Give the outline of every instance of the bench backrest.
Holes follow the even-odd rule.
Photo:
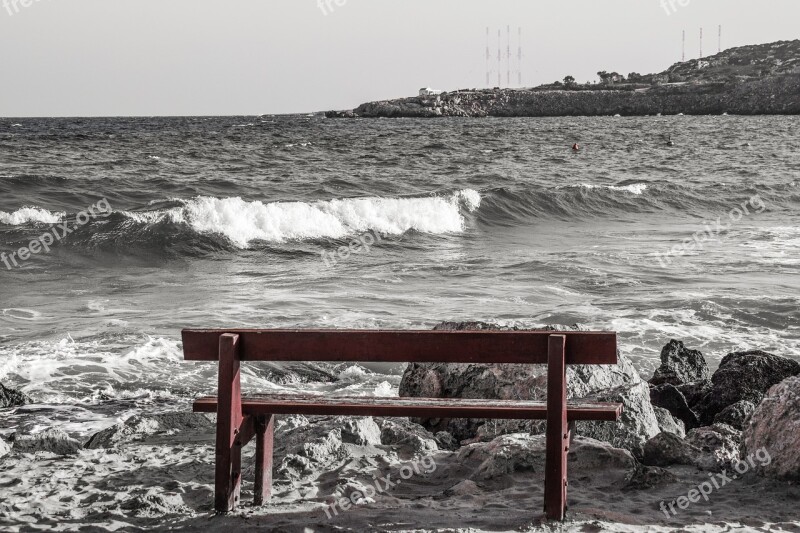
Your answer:
[[[617,364],[616,332],[557,331],[457,331],[407,330],[233,329],[220,330],[198,329],[184,329],[182,333],[184,360],[214,361],[219,359],[219,337],[225,333],[239,334],[238,359],[245,361],[308,361],[498,363],[548,364],[548,342],[551,335],[564,335],[564,359],[566,364]]]

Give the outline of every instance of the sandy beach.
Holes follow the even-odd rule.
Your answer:
[[[302,472],[285,461],[286,454],[297,453],[302,446],[294,433],[310,420],[279,418],[276,440],[278,468],[273,499],[264,507],[252,507],[252,448],[245,448],[243,504],[235,513],[213,515],[213,417],[180,414],[173,419],[185,421],[184,427],[150,434],[133,433],[112,449],[82,449],[64,457],[44,451],[3,457],[0,481],[3,494],[1,525],[5,531],[80,531],[171,529],[183,531],[275,531],[298,532],[357,531],[471,532],[524,531],[800,531],[800,488],[796,483],[771,481],[751,474],[737,479],[711,494],[708,502],[701,501],[667,519],[658,503],[672,500],[708,479],[709,473],[689,466],[670,466],[651,479],[640,474],[631,455],[592,439],[577,438],[571,451],[568,519],[562,524],[545,522],[542,517],[543,437],[515,434],[457,451],[433,450],[433,441],[402,445],[336,443],[319,428],[307,443],[328,448],[318,456],[313,473]],[[373,501],[333,513],[329,505],[337,488],[356,488],[372,482],[375,471],[402,483],[376,494]],[[400,468],[429,457],[435,462],[435,471],[400,479]],[[393,421],[365,419],[363,436],[368,439],[372,423],[381,426]]]

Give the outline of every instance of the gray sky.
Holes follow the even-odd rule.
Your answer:
[[[512,25],[512,54],[516,57],[516,27],[523,29],[523,85],[535,85],[572,75],[580,82],[595,79],[597,70],[646,73],[660,71],[681,58],[681,29],[687,30],[687,59],[698,56],[699,27],[705,27],[705,55],[717,51],[717,25],[723,24],[723,47],[799,38],[800,3],[796,0],[673,0],[675,10],[661,5],[662,0],[337,0],[324,12],[315,0],[0,0],[0,116],[221,115],[302,112],[351,108],[365,101],[413,95],[422,85],[445,89],[485,87],[485,27],[492,27],[492,55],[497,56],[496,30],[502,27],[504,54],[506,25]]]

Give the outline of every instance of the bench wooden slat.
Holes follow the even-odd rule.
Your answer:
[[[257,394],[242,396],[242,413],[249,415],[278,414],[417,417],[422,418],[486,418],[509,419],[546,419],[547,403],[538,401],[397,397],[329,397],[293,394]],[[622,405],[618,403],[592,402],[582,402],[578,400],[567,404],[567,416],[569,420],[595,420],[616,421],[620,416]],[[197,399],[193,405],[194,412],[217,413],[217,396],[208,396]]]
[[[511,363],[542,364],[547,362],[549,336],[555,333],[566,336],[566,364],[617,364],[616,332],[553,331],[463,331],[401,330],[271,330],[231,329],[227,330],[185,329],[182,333],[184,360],[217,361],[219,338],[224,333],[239,334],[239,356],[241,361],[317,361]]]

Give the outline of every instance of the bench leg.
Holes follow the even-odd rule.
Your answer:
[[[545,483],[545,514],[548,519],[557,520],[564,520],[566,508],[567,462],[567,453],[569,446],[569,433],[567,421],[566,382],[565,355],[565,335],[550,335],[548,344],[547,407]]]
[[[274,422],[274,415],[267,415],[256,420],[256,455],[255,474],[254,505],[259,506],[269,499],[271,495],[273,450]]]
[[[239,500],[241,481],[241,454],[242,442],[240,432],[242,425],[241,390],[240,383],[240,365],[238,357],[239,336],[235,334],[221,334],[219,341],[219,375],[216,446],[215,495],[215,510],[220,513],[234,510]]]

